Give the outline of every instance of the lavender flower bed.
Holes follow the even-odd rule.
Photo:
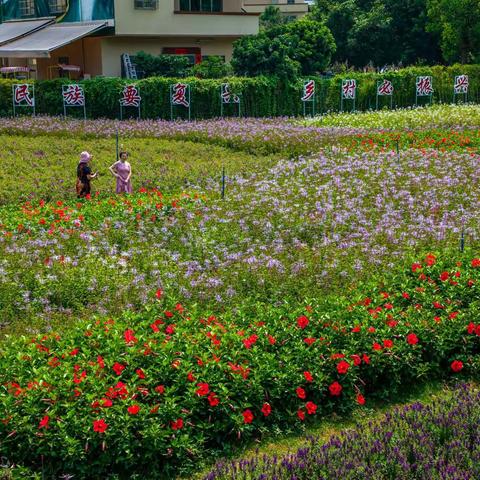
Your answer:
[[[237,462],[219,463],[203,480],[300,480],[305,479],[328,480],[332,479],[351,480],[363,479],[394,480],[404,479],[433,480],[472,480],[480,478],[480,392],[475,387],[463,385],[446,397],[428,404],[414,403],[386,414],[382,420],[359,426],[352,430],[347,430],[331,437],[326,443],[317,438],[310,438],[307,445],[296,452],[282,457],[264,455]]]
[[[309,153],[317,150],[331,137],[339,138],[366,131],[365,129],[307,126],[296,124],[289,118],[277,118],[263,119],[247,118],[243,119],[231,118],[189,122],[183,121],[172,122],[160,120],[126,121],[121,122],[106,119],[82,121],[57,117],[23,117],[19,118],[0,118],[0,133],[20,135],[39,135],[43,134],[95,138],[114,137],[117,131],[122,138],[141,137],[148,137],[195,141],[218,144],[222,146],[259,153],[272,153],[281,152],[292,155]]]

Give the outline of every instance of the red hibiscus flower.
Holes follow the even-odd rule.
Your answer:
[[[127,329],[124,333],[124,339],[127,344],[135,343],[139,342],[138,341],[134,334],[133,330],[129,329]]]
[[[459,361],[460,360],[456,360],[452,362],[451,367],[452,371],[456,373],[460,372],[463,368],[463,362]]]
[[[359,393],[358,393],[356,397],[356,400],[359,405],[364,405],[365,403],[365,399],[363,395]]]
[[[209,391],[209,384],[207,383],[199,383],[196,385],[200,388],[197,389],[196,394],[199,396],[203,396],[208,395]]]
[[[343,387],[337,382],[333,382],[329,387],[330,394],[333,396],[339,396],[341,393],[343,389]]]
[[[49,422],[50,418],[48,415],[45,415],[41,420],[39,423],[38,428],[39,429],[43,428],[48,429]]]
[[[444,281],[448,280],[449,276],[449,273],[445,271],[440,274],[440,280],[442,281]]]
[[[345,374],[349,371],[348,370],[350,367],[349,363],[343,360],[337,364],[337,372],[340,374]]]
[[[254,418],[253,413],[248,409],[247,409],[242,413],[245,425],[246,424],[251,424]]]
[[[165,387],[163,385],[159,385],[154,389],[157,393],[162,394],[165,392]]]
[[[305,406],[308,414],[311,415],[315,414],[317,410],[317,405],[314,403],[310,401],[308,402],[307,402]]]
[[[146,377],[146,376],[143,370],[141,369],[137,369],[136,372],[137,376],[141,379],[145,379]]]
[[[268,340],[271,345],[275,345],[276,341],[276,340],[272,335],[268,335]]]
[[[127,409],[129,414],[133,415],[137,415],[139,413],[140,409],[141,408],[137,405],[136,404],[129,406]]]
[[[369,364],[370,364],[370,357],[368,355],[364,354],[363,353],[362,359],[364,363]]]
[[[267,417],[271,414],[271,407],[269,403],[265,402],[263,405],[261,410],[264,416]]]
[[[383,341],[383,344],[385,348],[392,348],[393,346],[393,341],[389,339],[387,339]]]
[[[350,358],[353,360],[354,363],[354,366],[360,366],[362,361],[359,355],[354,354],[353,356],[352,354]]]
[[[298,419],[299,418],[302,422],[305,418],[305,414],[304,410],[300,409],[297,412]]]
[[[183,428],[184,424],[183,419],[180,418],[175,421],[172,421],[171,424],[171,428],[174,430],[179,430]]]
[[[306,397],[306,393],[305,391],[302,387],[298,387],[296,390],[296,395],[297,393],[298,398],[303,399],[307,398]]]
[[[406,299],[410,299],[410,295],[408,293],[404,292],[402,293],[402,297]]]
[[[108,427],[108,426],[104,420],[102,419],[98,420],[93,421],[93,430],[96,432],[100,433],[104,433]]]
[[[311,346],[314,342],[315,344],[316,338],[310,337],[308,337],[303,340],[306,344],[310,346],[310,344]]]
[[[432,254],[428,254],[425,259],[425,261],[426,265],[431,266],[433,266],[436,262],[436,257]]]
[[[107,408],[112,406],[113,404],[113,403],[110,399],[106,398],[103,398],[102,401],[102,407],[106,407]]]
[[[407,335],[406,339],[408,344],[413,345],[417,344],[419,340],[418,341],[418,337],[413,333],[411,333]]]
[[[374,351],[375,350],[382,350],[382,346],[376,342],[375,342],[372,347]]]
[[[416,272],[416,270],[422,269],[422,265],[419,263],[413,263],[411,268],[412,270],[412,272]]]
[[[471,266],[475,268],[480,267],[480,258],[474,258],[471,263]]]
[[[161,289],[157,289],[156,293],[155,294],[156,298],[159,299],[163,296],[163,290]]]
[[[114,371],[117,375],[121,375],[122,372],[125,368],[125,366],[117,362],[116,362],[113,367],[112,367]]]
[[[304,371],[303,373],[304,377],[307,382],[313,382],[313,378],[312,374],[308,371]]]
[[[219,400],[215,393],[212,392],[208,397],[208,401],[210,405],[210,406],[214,407],[218,405],[220,401]]]
[[[300,329],[304,329],[308,326],[309,322],[308,318],[305,316],[301,316],[297,318],[297,325]]]

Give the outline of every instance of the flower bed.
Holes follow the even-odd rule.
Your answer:
[[[430,404],[414,403],[387,413],[382,420],[342,432],[323,442],[316,438],[310,438],[305,446],[295,453],[283,456],[259,456],[238,462],[219,463],[203,480],[231,480],[241,478],[245,480],[265,480],[274,478],[278,480],[304,480],[311,479],[326,480],[336,478],[344,480],[354,480],[361,478],[385,480],[410,479],[438,480],[443,479],[457,479],[472,480],[480,478],[480,393],[476,387],[464,385],[447,394],[445,398],[437,399]]]
[[[321,308],[314,303],[299,308],[288,304],[263,306],[256,311],[238,309],[219,316],[205,316],[194,309],[189,315],[182,305],[163,300],[163,292],[157,289],[155,305],[148,304],[142,314],[125,314],[117,319],[99,318],[77,324],[62,336],[53,333],[31,338],[10,339],[1,345],[0,454],[10,461],[43,470],[48,475],[73,474],[80,477],[139,474],[164,475],[193,467],[198,459],[229,448],[231,444],[251,438],[263,430],[290,428],[332,411],[345,412],[374,398],[392,397],[412,381],[480,373],[480,328],[479,305],[480,259],[476,257],[462,260],[438,259],[432,253],[368,292],[368,297],[359,294],[347,304],[333,301]]]

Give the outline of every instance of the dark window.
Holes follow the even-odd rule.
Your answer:
[[[134,5],[135,9],[156,10],[158,7],[158,0],[134,0]]]
[[[65,13],[67,5],[67,0],[49,0],[48,4],[49,6],[49,11],[51,15],[60,15],[64,13]]]
[[[180,0],[180,11],[201,12],[223,12],[223,7],[222,0]]]
[[[35,15],[35,9],[34,0],[19,0],[20,13],[21,17],[30,17]]]
[[[295,0],[288,0],[287,3],[290,4],[294,4],[295,2]]]

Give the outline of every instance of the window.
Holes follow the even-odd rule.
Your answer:
[[[20,12],[21,17],[30,17],[35,15],[35,9],[34,0],[19,0],[19,4]]]
[[[67,0],[49,0],[48,4],[49,6],[49,11],[51,15],[59,15],[65,13],[67,5]]]
[[[223,7],[222,0],[180,0],[180,11],[199,12],[223,12]]]
[[[134,0],[134,5],[135,9],[154,10],[158,9],[158,0]]]
[[[287,0],[287,4],[294,4],[295,2],[295,0]]]

